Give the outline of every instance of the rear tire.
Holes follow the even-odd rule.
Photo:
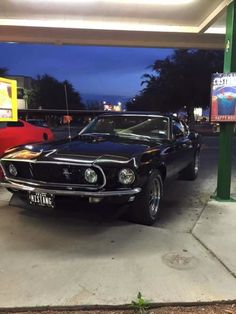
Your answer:
[[[180,173],[180,178],[186,180],[192,181],[196,179],[198,175],[199,170],[200,156],[200,152],[198,149],[194,155],[193,161]]]
[[[158,170],[154,170],[151,174],[146,185],[144,187],[141,193],[136,198],[131,205],[130,212],[130,220],[133,222],[146,225],[153,225],[157,221],[160,209],[160,204],[163,193],[163,182],[161,174]]]

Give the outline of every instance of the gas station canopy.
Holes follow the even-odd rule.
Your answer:
[[[204,48],[223,49],[225,37],[225,15],[226,7],[233,0],[49,0],[0,0],[0,42],[19,42],[65,44],[97,45],[151,47]]]

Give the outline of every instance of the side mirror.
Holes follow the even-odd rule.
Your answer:
[[[198,137],[198,133],[194,132],[196,131],[191,131],[188,137],[190,140],[196,140]]]
[[[179,133],[175,133],[174,136],[175,140],[176,140],[184,136],[185,135],[181,132],[177,132]]]

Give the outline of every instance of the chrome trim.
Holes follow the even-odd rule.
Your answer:
[[[99,197],[120,196],[129,196],[137,194],[141,192],[141,188],[137,188],[124,190],[106,191],[98,191],[94,192],[86,191],[80,191],[62,190],[58,190],[48,189],[37,187],[32,187],[25,185],[12,182],[0,182],[0,186],[17,190],[23,191],[43,193],[49,193],[57,195],[81,196],[95,197]]]
[[[67,165],[79,166],[86,167],[93,167],[97,168],[101,172],[103,179],[103,184],[99,186],[92,186],[88,188],[101,189],[107,184],[105,183],[107,183],[105,174],[103,170],[100,166],[93,163],[86,164],[64,162],[44,161],[31,160],[17,159],[9,159],[5,158],[7,159],[3,159],[0,161],[17,162],[26,162],[31,163],[48,164]],[[48,183],[43,181],[37,180],[32,179],[32,180],[23,179],[23,180],[12,178],[7,177],[4,168],[3,164],[0,162],[4,172],[4,174],[7,180],[13,180],[19,182],[23,182],[27,181],[33,185],[37,185],[43,184],[51,186],[52,185],[56,185],[64,187],[68,186],[71,187],[82,187],[86,186],[87,187],[88,185],[79,184],[75,184],[63,183],[62,184],[58,183]]]
[[[89,190],[97,190],[101,188],[100,186],[95,186],[91,184],[77,184],[59,183],[47,182],[38,180],[30,179],[31,180],[23,178],[22,179],[18,178],[10,177],[5,176],[5,180],[9,181],[14,183],[21,184],[25,183],[32,186],[45,186],[52,187],[52,188],[56,186],[59,188],[85,188]]]
[[[64,161],[66,162],[58,161],[46,161],[40,160],[34,159],[36,160],[26,159],[8,158],[2,158],[1,161],[22,162],[35,163],[39,163],[56,164],[76,165],[81,166],[93,166],[93,163],[89,162],[90,163],[86,163],[86,160],[85,163],[78,163],[76,159],[74,162],[70,162]]]

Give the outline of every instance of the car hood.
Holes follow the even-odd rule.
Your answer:
[[[89,163],[97,161],[112,160],[123,161],[127,161],[144,153],[159,147],[161,143],[154,140],[139,137],[101,136],[98,135],[94,136],[81,135],[71,140],[62,140],[44,144],[30,145],[26,145],[16,151],[10,152],[4,156],[4,158],[21,159],[36,159],[52,161],[79,161],[85,163]]]

